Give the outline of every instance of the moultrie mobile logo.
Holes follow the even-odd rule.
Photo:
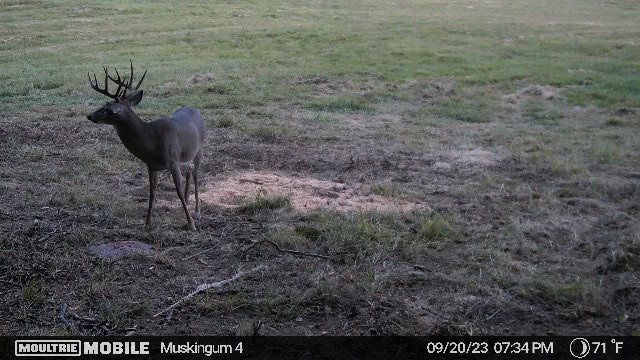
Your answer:
[[[56,356],[81,356],[81,340],[15,340],[15,356],[45,356],[49,357]]]
[[[98,355],[149,355],[149,342],[145,342],[127,341],[123,342],[119,341],[86,341],[82,342],[79,340],[15,340],[15,356],[44,356],[48,357],[63,356]]]

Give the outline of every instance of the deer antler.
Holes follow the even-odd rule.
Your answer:
[[[104,81],[105,85],[104,89],[100,88],[95,72],[93,82],[90,75],[88,71],[88,76],[90,85],[94,90],[115,100],[118,100],[126,92],[126,88],[121,94],[120,92],[121,88],[125,85],[120,82],[116,81],[108,75],[108,71],[106,67],[104,67],[105,77]],[[110,94],[108,90],[108,78],[115,82],[118,86],[118,88],[114,94]],[[118,73],[118,80],[120,80],[120,77]]]
[[[126,99],[125,94],[127,90],[131,90],[132,94],[128,96],[132,96],[135,91],[139,88],[145,77],[147,72],[147,68],[142,77],[138,82],[136,86],[132,88],[131,86],[133,83],[134,76],[133,69],[132,61],[130,59],[130,76],[126,83],[123,78],[122,80],[116,68],[115,70],[117,75],[117,79],[115,79],[110,76],[107,77],[120,86],[124,86],[125,88],[120,96],[121,99]]]

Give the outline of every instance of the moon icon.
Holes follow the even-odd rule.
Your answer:
[[[582,338],[575,338],[570,344],[570,353],[575,357],[580,359],[585,357],[590,351],[590,345],[589,343],[586,339]]]

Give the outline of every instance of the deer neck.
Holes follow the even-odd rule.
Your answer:
[[[148,155],[153,153],[153,138],[150,136],[147,123],[141,120],[131,109],[127,109],[121,120],[114,124],[117,133],[121,141],[128,151],[146,163],[148,162]]]

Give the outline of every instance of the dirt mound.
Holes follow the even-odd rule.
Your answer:
[[[264,189],[268,194],[290,196],[292,205],[296,210],[305,212],[323,208],[329,208],[344,212],[358,210],[373,210],[389,212],[396,212],[412,210],[418,208],[424,209],[427,205],[424,204],[389,198],[369,193],[369,191],[352,187],[346,184],[306,177],[296,177],[282,174],[264,173],[249,171],[231,175],[209,185],[209,190],[201,194],[201,199],[209,203],[224,207],[237,207],[244,198],[255,196],[260,189]]]
[[[315,85],[314,95],[318,97],[327,96],[331,96],[343,94],[349,94],[359,96],[368,96],[385,87],[388,84],[374,81],[340,80],[330,79],[324,76],[318,76],[316,77],[296,77],[288,81],[287,84],[292,86],[303,85]]]
[[[515,103],[523,100],[528,99],[534,98],[544,100],[550,100],[555,98],[559,96],[561,89],[550,86],[532,85],[519,90],[515,93],[504,96],[504,100],[510,103]]]
[[[290,85],[298,85],[313,84],[317,84],[326,83],[330,80],[325,76],[307,77],[302,77],[298,76],[288,81],[289,86]]]
[[[341,114],[337,113],[332,115],[336,119],[355,128],[374,128],[395,126],[402,121],[402,116],[395,114],[372,114],[350,113]]]
[[[626,116],[636,114],[636,113],[637,112],[632,109],[623,107],[616,110],[614,113],[617,116]]]
[[[455,83],[452,79],[446,78],[439,79],[420,79],[408,81],[400,86],[400,88],[413,90],[420,99],[432,99],[443,98],[454,95],[456,94],[454,87]]]
[[[205,73],[203,74],[196,74],[192,76],[187,79],[187,83],[190,84],[205,83],[212,82],[216,80],[214,74],[210,73]]]
[[[464,149],[462,150],[456,150],[451,152],[451,156],[454,163],[462,164],[467,165],[471,165],[490,166],[494,165],[498,162],[499,158],[496,154],[492,152],[479,149]]]

